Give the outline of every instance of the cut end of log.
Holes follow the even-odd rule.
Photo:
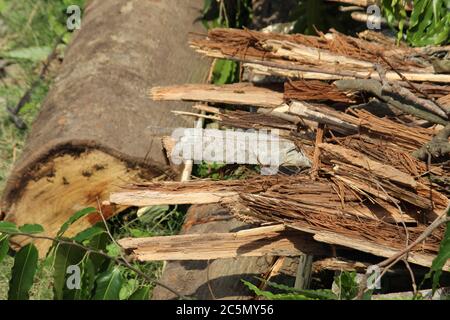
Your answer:
[[[16,189],[11,184],[4,195],[3,210],[6,214],[5,220],[14,222],[18,225],[29,224],[39,224],[44,226],[46,235],[54,236],[62,225],[76,212],[87,207],[98,207],[98,204],[109,198],[110,193],[119,190],[122,183],[131,183],[154,177],[156,173],[147,168],[133,165],[100,150],[87,150],[77,153],[66,153],[51,157],[40,163],[31,176],[16,177]],[[72,236],[96,223],[101,221],[101,217],[94,213],[75,223],[67,232],[67,236]],[[35,241],[41,255],[45,253],[47,248],[52,244],[48,241]],[[124,207],[109,207],[103,212],[106,217],[111,216],[117,211]],[[15,242],[20,245],[26,243],[27,239],[16,238]]]

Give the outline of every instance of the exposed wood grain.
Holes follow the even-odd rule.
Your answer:
[[[110,202],[114,204],[143,207],[167,204],[207,204],[231,201],[237,197],[239,193],[226,191],[202,192],[158,192],[146,190],[133,190],[125,191],[126,190],[112,193],[110,197]]]
[[[284,225],[271,226],[245,230],[233,233],[221,233],[193,234],[161,237],[139,238],[136,239],[130,238],[120,240],[119,243],[124,249],[132,251],[135,258],[139,261],[176,260],[209,260],[223,258],[232,258],[242,256],[254,257],[263,256],[297,256],[302,253],[297,249],[304,238],[299,232],[284,232]]]
[[[198,101],[214,103],[234,104],[243,105],[250,105],[262,107],[276,107],[280,105],[284,102],[283,97],[283,93],[266,88],[253,86],[252,84],[245,84],[217,85],[202,84],[196,85],[185,85],[165,87],[155,87],[151,89],[150,96],[153,100],[178,101]]]

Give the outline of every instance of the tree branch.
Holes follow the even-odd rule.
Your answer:
[[[427,160],[429,154],[435,158],[438,158],[450,154],[450,144],[448,140],[450,136],[450,124],[449,124],[437,134],[435,136],[430,142],[426,144],[421,148],[413,153],[413,156],[423,161]]]
[[[381,100],[386,103],[406,113],[413,115],[417,117],[431,122],[437,124],[446,125],[450,123],[448,121],[435,114],[425,110],[420,109],[408,104],[403,103],[397,100],[390,96],[383,94],[383,87],[380,81],[371,79],[361,79],[353,80],[349,79],[347,80],[340,80],[335,82],[335,84],[339,90],[347,91],[345,90],[364,91],[369,92],[376,96]]]

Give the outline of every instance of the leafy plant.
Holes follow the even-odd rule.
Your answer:
[[[412,12],[409,17],[405,8],[405,1],[399,0],[382,0],[382,7],[384,15],[391,27],[398,27],[398,41],[405,37],[407,42],[414,46],[439,45],[450,43],[450,2],[447,0],[414,0]],[[404,29],[408,22],[407,30]]]
[[[450,258],[450,221],[446,225],[446,231],[443,239],[441,242],[439,251],[437,257],[433,261],[430,271],[425,278],[426,279],[432,278],[433,288],[433,293],[439,287],[440,283],[440,278],[442,274],[444,266]],[[447,217],[450,217],[450,208],[447,212]]]
[[[252,8],[251,0],[205,0],[204,5],[202,21],[206,29],[219,28],[241,28],[249,25],[251,20]],[[217,84],[226,84],[236,82],[239,77],[239,63],[230,60],[218,59],[215,64],[212,75],[212,83]]]
[[[334,277],[334,286],[338,289],[334,290],[325,289],[305,290],[298,289],[284,285],[271,282],[264,279],[258,278],[257,279],[267,286],[282,292],[280,293],[273,293],[273,292],[261,289],[255,285],[247,281],[243,280],[242,281],[250,290],[258,296],[271,300],[352,300],[357,297],[359,289],[359,285],[357,281],[356,272],[342,272]],[[363,297],[364,300],[370,300],[372,297],[372,291],[369,290]]]
[[[339,298],[342,300],[350,300],[354,299],[357,295],[358,294],[359,286],[356,280],[356,272],[341,272],[339,275],[335,276],[334,283],[335,283],[339,290]]]
[[[86,216],[98,212],[93,208],[87,208],[74,214],[60,229],[55,238],[40,235],[45,231],[40,225],[30,225],[18,226],[10,222],[0,222],[0,264],[10,252],[14,260],[9,286],[8,299],[23,300],[29,299],[31,290],[39,267],[38,258],[38,250],[32,242],[23,247],[16,253],[10,249],[10,238],[16,236],[25,236],[32,240],[36,239],[52,241],[52,245],[47,254],[43,264],[52,267],[53,280],[52,284],[54,300],[105,300],[148,299],[152,288],[157,283],[155,279],[147,275],[146,266],[128,262],[123,255],[122,249],[117,245],[108,225],[100,223],[79,233],[72,238],[68,238],[64,236],[71,225]],[[147,213],[161,222],[162,218],[154,215],[164,216],[169,210],[168,208],[155,208]],[[73,286],[69,286],[73,270],[79,270],[78,279]],[[148,223],[155,223],[145,212],[141,217]]]
[[[294,23],[293,33],[299,33],[311,35],[317,35],[317,31],[327,32],[331,27],[339,31],[350,30],[356,29],[357,25],[350,17],[350,13],[341,12],[337,15],[336,13],[340,4],[336,3],[332,3],[322,0],[305,0],[301,1],[298,1],[298,4],[293,10],[291,14],[291,19]]]
[[[270,291],[262,290],[250,282],[242,280],[247,287],[258,296],[271,300],[350,300],[355,298],[358,292],[358,284],[356,281],[356,272],[342,272],[340,275],[335,277],[335,283],[339,290],[340,294],[338,295],[331,290],[326,289],[308,290],[302,290],[279,284],[258,278],[265,285],[278,290],[283,293],[274,293]]]

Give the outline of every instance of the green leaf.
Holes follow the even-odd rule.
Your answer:
[[[73,239],[74,240],[77,242],[81,243],[87,240],[91,240],[95,237],[101,234],[105,233],[105,229],[101,227],[94,226],[94,227],[89,228],[77,234]]]
[[[80,219],[92,213],[96,212],[98,211],[94,208],[90,207],[91,208],[86,208],[82,210],[77,212],[66,221],[62,226],[57,234],[57,237],[61,237],[68,229],[71,225]]]
[[[169,206],[165,205],[161,205],[163,206],[153,206],[149,208],[148,208],[141,214],[140,215],[138,210],[138,217],[140,222],[146,224],[153,223],[155,218],[168,212],[169,210]]]
[[[122,248],[117,245],[118,244],[112,243],[108,245],[107,245],[106,249],[109,256],[114,257],[119,257],[121,255],[122,249]]]
[[[47,58],[50,54],[52,50],[50,47],[45,46],[43,47],[36,47],[24,48],[10,51],[0,54],[1,56],[5,58],[16,59],[21,59],[28,60],[36,62],[42,61],[47,59]]]
[[[140,230],[142,229],[132,228],[128,228],[128,232],[130,232],[131,237],[135,238],[148,237],[152,236],[153,234],[151,232]]]
[[[433,283],[433,292],[439,287],[440,278],[442,274],[444,266],[450,258],[450,223],[447,223],[446,230],[443,240],[441,241],[440,248],[438,254],[434,260],[433,259],[432,265],[430,271],[425,278],[430,278],[432,275]],[[450,218],[450,209],[447,214]]]
[[[71,265],[79,265],[85,255],[85,251],[82,249],[72,245],[66,244],[60,244],[56,247],[54,255],[55,255],[53,264],[54,268],[54,284],[53,282],[54,297],[56,300],[60,300],[64,299],[64,290],[66,287],[67,268]]]
[[[93,237],[89,242],[89,248],[97,251],[104,252],[107,246],[111,241],[108,234],[104,232]],[[96,273],[101,273],[108,270],[109,266],[112,262],[107,258],[99,254],[93,252],[90,254],[90,258],[94,264]]]
[[[91,300],[92,294],[95,284],[95,278],[96,274],[95,270],[95,266],[92,260],[87,256],[82,262],[80,266],[81,272],[81,285],[80,289],[76,289],[70,290],[67,288],[65,288],[63,298],[64,296],[64,300]]]
[[[270,300],[313,300],[303,295],[294,293],[282,294],[275,294],[271,292],[267,291],[264,291],[260,289],[256,286],[251,283],[244,280],[241,281],[252,291],[258,296],[266,298]]]
[[[229,60],[225,60],[221,59],[216,62],[213,73],[213,83],[219,85],[230,83],[234,82],[237,68],[237,63],[233,61]]]
[[[334,280],[336,284],[340,290],[340,299],[343,300],[351,300],[357,296],[359,290],[359,286],[356,280],[356,272],[343,272],[339,275],[337,277],[336,275]]]
[[[271,282],[261,278],[257,278],[259,280],[271,287],[284,291],[292,293],[296,293],[312,299],[331,300],[336,300],[339,298],[330,290],[302,290],[294,288],[284,285]]]
[[[411,14],[410,21],[410,29],[411,29],[418,25],[420,16],[422,15],[425,9],[429,2],[429,0],[419,0],[414,4],[414,8]]]
[[[130,297],[136,290],[139,285],[139,282],[135,279],[130,279],[127,281],[125,281],[120,291],[120,292],[119,296],[120,300],[128,300]]]
[[[148,286],[144,287],[143,287],[137,290],[130,296],[128,300],[149,300],[150,292],[150,287]]]
[[[40,225],[36,224],[27,224],[20,227],[19,228],[20,232],[27,234],[37,234],[42,233],[44,232],[44,228]]]
[[[15,224],[11,222],[3,221],[1,222],[0,223],[0,233],[8,233],[6,234],[15,233],[20,233],[20,231]]]
[[[7,237],[5,238],[3,238],[0,242],[0,265],[8,253],[9,249],[9,238]]]
[[[33,284],[33,280],[37,269],[38,259],[38,251],[33,244],[29,244],[18,251],[15,257],[14,264],[12,271],[8,296],[8,300],[29,300],[29,291]]]
[[[95,300],[119,300],[120,296],[120,291],[123,283],[123,279],[119,268],[115,267],[112,271],[108,271],[100,275],[97,281],[97,286],[95,294],[93,298]]]

